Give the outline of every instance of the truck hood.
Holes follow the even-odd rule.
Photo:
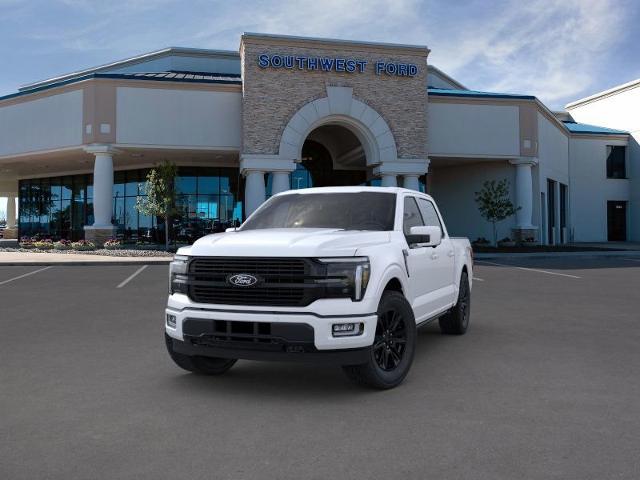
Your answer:
[[[186,252],[181,249],[181,253],[198,256],[242,256],[265,257],[305,257],[354,256],[359,248],[372,245],[390,242],[390,232],[378,231],[348,231],[332,229],[291,228],[289,229],[267,229],[230,232],[209,235],[197,240]]]

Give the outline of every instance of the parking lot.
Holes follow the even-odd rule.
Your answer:
[[[0,266],[0,479],[121,479],[162,478],[219,479],[306,478],[571,479],[640,478],[640,258],[573,258],[569,259],[495,260],[476,263],[470,331],[463,337],[442,336],[436,324],[420,328],[414,365],[404,384],[391,391],[370,391],[354,386],[334,367],[241,361],[223,377],[199,377],[179,370],[166,355],[163,339],[163,312],[167,286],[167,266]]]

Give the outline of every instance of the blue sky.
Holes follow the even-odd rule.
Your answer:
[[[184,1],[162,0],[50,0],[44,1],[0,0],[0,94],[12,93],[19,85],[168,46],[237,49],[241,32],[248,31],[420,44],[425,44],[432,49],[429,61],[473,89],[534,94],[554,110],[570,101],[606,88],[640,77],[640,60],[637,46],[640,42],[640,2],[629,0],[508,0],[496,1],[332,0],[234,1],[200,0]]]

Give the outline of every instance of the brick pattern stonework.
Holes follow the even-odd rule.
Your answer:
[[[326,44],[318,42],[297,40],[294,45],[253,37],[242,37],[241,52],[243,75],[242,150],[243,154],[257,154],[274,155],[278,153],[281,136],[286,125],[295,112],[309,102],[327,96],[327,86],[344,86],[353,88],[353,97],[365,103],[383,117],[392,131],[397,147],[399,158],[410,158],[425,159],[427,155],[427,60],[428,50],[410,49],[400,46],[396,48],[386,46],[377,50],[368,45],[361,45],[354,43]],[[359,59],[369,61],[364,73],[343,73],[280,68],[259,68],[258,63],[259,54],[278,54],[285,55]],[[389,76],[385,74],[375,75],[375,61],[416,64],[419,72],[413,77]]]

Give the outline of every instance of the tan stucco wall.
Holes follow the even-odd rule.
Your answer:
[[[427,48],[423,48],[338,42],[326,43],[316,40],[299,40],[275,39],[270,37],[242,36],[241,53],[243,73],[243,87],[242,150],[244,154],[277,155],[282,133],[292,115],[307,103],[327,96],[327,86],[353,87],[353,98],[362,101],[380,114],[390,127],[396,143],[399,158],[427,158],[426,134],[427,124]],[[259,68],[258,57],[262,53],[300,56],[352,58],[369,61],[364,73],[347,73],[287,69]],[[375,75],[375,61],[417,64],[419,72],[413,77]]]

